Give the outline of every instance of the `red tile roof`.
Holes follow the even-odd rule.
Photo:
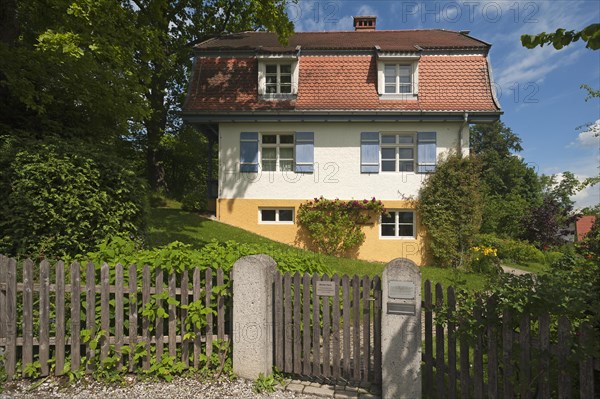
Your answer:
[[[580,241],[588,234],[596,220],[596,216],[591,216],[582,216],[576,220],[576,230],[577,238],[576,236],[577,241]]]
[[[209,40],[194,46],[198,52],[211,51],[240,51],[287,52],[294,51],[297,46],[301,46],[302,50],[322,50],[326,49],[347,50],[372,50],[378,45],[382,51],[415,51],[419,48],[426,49],[477,49],[487,51],[491,45],[460,32],[434,29],[430,30],[346,31],[312,32],[301,32],[293,34],[290,38],[287,45],[283,45],[279,42],[276,34],[269,32],[246,32],[227,35]]]
[[[286,101],[267,101],[258,99],[258,61],[254,58],[243,58],[201,57],[197,58],[189,95],[185,107],[185,111],[223,111],[278,110],[372,110],[443,111],[498,111],[491,92],[487,61],[484,56],[454,55],[424,55],[420,57],[418,77],[419,87],[417,100],[381,100],[377,91],[377,74],[376,57],[371,55],[349,56],[332,56],[300,56],[298,96],[296,100]]]

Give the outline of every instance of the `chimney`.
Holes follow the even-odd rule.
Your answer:
[[[376,29],[376,16],[355,16],[354,19],[354,25],[355,31],[375,31]]]

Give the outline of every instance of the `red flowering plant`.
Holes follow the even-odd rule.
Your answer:
[[[387,212],[382,202],[374,197],[371,199],[342,201],[338,199],[330,200],[321,196],[301,205],[298,212],[297,219],[300,226],[304,229],[315,248],[320,252],[331,255],[342,255],[353,249],[357,248],[364,242],[365,236],[361,226]]]

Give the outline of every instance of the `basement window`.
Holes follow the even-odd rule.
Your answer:
[[[294,208],[259,208],[259,223],[266,224],[294,224]]]

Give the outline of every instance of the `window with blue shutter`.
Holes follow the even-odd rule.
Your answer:
[[[417,173],[430,173],[435,171],[436,167],[436,132],[417,132]]]
[[[361,173],[379,173],[379,132],[361,132]]]
[[[296,160],[295,165],[295,173],[314,173],[314,132],[296,132],[295,139],[295,156]]]
[[[254,173],[258,172],[258,132],[241,132],[240,137],[240,172],[247,173]]]

